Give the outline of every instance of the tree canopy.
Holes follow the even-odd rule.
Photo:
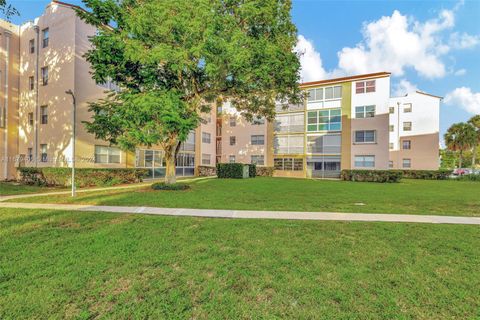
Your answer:
[[[130,151],[139,145],[151,146],[157,144],[162,146],[166,154],[173,150],[178,150],[179,143],[185,140],[188,133],[199,126],[201,112],[208,112],[212,106],[228,101],[249,120],[256,116],[263,116],[270,120],[274,118],[276,101],[298,103],[302,98],[298,87],[300,62],[293,51],[296,41],[296,28],[290,19],[291,0],[183,0],[169,1],[147,0],[83,0],[88,11],[77,11],[81,18],[98,28],[98,33],[91,38],[93,48],[85,55],[93,70],[92,76],[99,83],[113,81],[120,87],[120,91],[111,93],[106,99],[92,103],[93,119],[87,125],[87,129],[98,137]]]

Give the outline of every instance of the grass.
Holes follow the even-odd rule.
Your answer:
[[[50,188],[38,186],[24,185],[16,183],[8,182],[0,182],[0,196],[17,195],[21,194],[36,193],[54,191],[60,189],[58,188]]]
[[[0,209],[0,319],[50,318],[81,319],[104,318],[208,319],[263,318],[319,318],[419,319],[476,318],[480,316],[480,278],[477,273],[480,262],[480,235],[478,226],[305,221],[243,220],[148,216],[123,214]]]
[[[143,206],[220,209],[298,211],[361,212],[370,213],[427,214],[445,215],[480,216],[480,182],[448,181],[404,180],[400,183],[389,184],[279,178],[256,178],[239,180],[227,179],[210,179],[191,182],[191,189],[186,191],[155,191],[148,187],[131,190],[120,190],[89,193],[79,193],[77,198],[72,198],[68,195],[28,198],[15,201],[51,203],[76,203],[100,205]]]

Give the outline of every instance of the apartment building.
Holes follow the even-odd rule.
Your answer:
[[[15,167],[20,166],[47,167],[69,167],[75,155],[76,167],[113,168],[132,167],[147,168],[151,177],[161,177],[166,170],[161,147],[139,148],[134,152],[125,152],[107,142],[97,139],[87,132],[82,122],[90,119],[91,115],[88,110],[88,103],[105,96],[105,90],[116,90],[114,83],[97,84],[90,78],[90,66],[83,56],[90,48],[88,37],[95,34],[95,28],[85,23],[77,17],[74,9],[79,7],[54,0],[48,5],[41,16],[20,26],[1,21],[0,25],[2,54],[0,62],[0,95],[1,102],[0,133],[0,156],[2,160],[0,179],[14,179],[16,175]],[[205,114],[203,123],[193,132],[182,146],[177,159],[177,175],[194,175],[195,167],[201,164],[208,165],[215,165],[215,110],[210,114]],[[73,102],[68,90],[74,94],[76,102],[76,152],[73,156]]]
[[[284,177],[319,178],[334,178],[339,176],[342,169],[365,169],[369,170],[406,169],[438,169],[439,147],[439,109],[441,97],[435,96],[418,91],[402,97],[390,98],[390,72],[376,73],[304,83],[300,87],[306,91],[308,97],[304,104],[296,105],[277,105],[277,115],[273,124],[265,123],[258,126],[252,132],[252,125],[248,124],[239,129],[229,129],[235,131],[235,139],[245,141],[256,132],[266,132],[266,142],[272,135],[273,143],[271,148],[252,150],[243,143],[236,148],[222,149],[222,161],[254,162],[259,156],[259,152],[264,151],[265,165],[274,165],[274,175]]]
[[[389,168],[397,169],[428,170],[438,169],[439,165],[439,112],[441,97],[432,95],[420,91],[416,91],[401,97],[395,97],[390,99],[389,136],[390,159]]]
[[[390,73],[377,73],[304,83],[299,86],[309,95],[301,105],[277,105],[277,116],[273,123],[261,118],[248,121],[227,102],[219,109],[203,115],[203,121],[182,146],[177,158],[177,176],[195,175],[198,166],[214,166],[219,162],[255,163],[260,166],[274,166],[275,176],[324,178],[339,177],[341,169],[386,169],[390,168],[431,169],[438,168],[439,97],[417,91],[404,97],[390,98]],[[0,154],[1,160],[0,179],[14,179],[17,166],[50,167],[69,167],[74,156],[77,167],[110,168],[136,167],[148,169],[150,177],[157,178],[165,175],[165,163],[161,147],[139,148],[134,152],[125,152],[89,134],[82,123],[89,120],[88,103],[105,96],[105,90],[117,90],[114,83],[97,84],[90,78],[90,66],[83,56],[91,48],[88,38],[97,31],[75,16],[74,6],[53,0],[41,16],[20,26],[0,20]],[[67,92],[73,92],[76,102],[76,152],[73,156],[73,96]]]

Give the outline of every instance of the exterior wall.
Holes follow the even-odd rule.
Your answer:
[[[268,154],[267,153],[267,124],[255,125],[249,122],[244,118],[228,103],[223,104],[221,118],[222,124],[221,147],[222,152],[220,158],[222,162],[229,162],[229,156],[235,156],[235,162],[248,164],[251,163],[251,155],[264,155],[264,162],[267,163]],[[264,145],[252,145],[251,140],[252,135],[264,135]],[[236,126],[230,126],[230,118],[236,118]],[[230,137],[234,136],[236,140],[235,145],[230,145]]]
[[[4,21],[0,21],[0,47],[1,51],[0,60],[0,118],[2,118],[0,125],[0,180],[15,179],[15,166],[18,162],[17,156],[18,152],[18,84],[19,76],[18,72],[19,68],[19,27]]]
[[[389,133],[389,138],[393,148],[390,151],[390,160],[393,169],[404,169],[402,164],[404,159],[411,159],[411,169],[416,169],[435,170],[439,168],[439,111],[441,98],[423,93],[419,92],[414,92],[402,97],[397,97],[389,99],[390,105],[394,110],[394,113],[390,114],[389,121],[394,130]],[[411,140],[411,150],[403,150],[403,140]],[[405,131],[403,127],[403,122],[411,122],[412,126],[412,131]],[[405,104],[411,104],[412,108],[411,112],[404,112]]]
[[[212,112],[203,114],[202,117],[205,122],[202,122],[200,126],[196,129],[196,145],[199,146],[196,150],[195,166],[208,166],[215,167],[216,163],[216,126],[215,111],[213,107],[211,111]],[[202,134],[206,133],[210,135],[210,142],[202,142]],[[209,155],[209,163],[204,163],[203,160],[205,155]]]
[[[372,78],[363,79],[360,81],[371,80],[375,80],[375,92],[356,93],[356,85],[357,81],[352,82],[351,94],[352,96],[351,111],[352,115],[351,128],[351,168],[356,169],[366,169],[364,168],[355,166],[355,156],[375,156],[375,167],[370,169],[388,169],[389,153],[388,149],[389,145],[388,126],[389,119],[388,115],[388,111],[390,91],[390,77]],[[373,143],[356,143],[354,137],[355,131],[359,130],[375,130],[376,134],[376,141]],[[356,118],[356,107],[375,105],[375,116],[371,118]]]

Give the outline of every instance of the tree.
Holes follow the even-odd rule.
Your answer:
[[[274,118],[276,101],[299,103],[302,98],[298,87],[300,63],[296,54],[292,52],[296,42],[296,29],[290,19],[291,0],[183,0],[169,1],[147,0],[83,0],[88,12],[76,11],[82,19],[98,28],[98,33],[90,39],[93,47],[85,56],[93,68],[92,77],[99,83],[111,80],[120,86],[120,92],[111,92],[107,98],[89,105],[94,117],[86,124],[87,130],[97,137],[118,145],[125,150],[132,150],[138,145],[150,146],[158,144],[164,149],[166,162],[166,183],[175,183],[175,158],[181,142],[186,140],[187,134],[199,125],[201,113],[228,100],[249,120],[256,116],[263,116],[270,120]]]
[[[446,147],[450,150],[459,153],[459,168],[461,168],[463,163],[463,156],[464,152],[471,149],[475,142],[476,134],[474,128],[469,124],[463,122],[454,124],[448,129],[444,136]]]
[[[4,17],[6,19],[4,20],[10,21],[10,18],[15,15],[19,15],[19,13],[17,9],[10,4],[9,3],[8,5],[6,0],[0,0],[0,11]]]
[[[468,123],[474,128],[476,137],[474,141],[472,155],[472,169],[476,170],[475,169],[476,167],[476,162],[477,148],[480,144],[480,115],[476,115],[474,116],[468,120]]]

